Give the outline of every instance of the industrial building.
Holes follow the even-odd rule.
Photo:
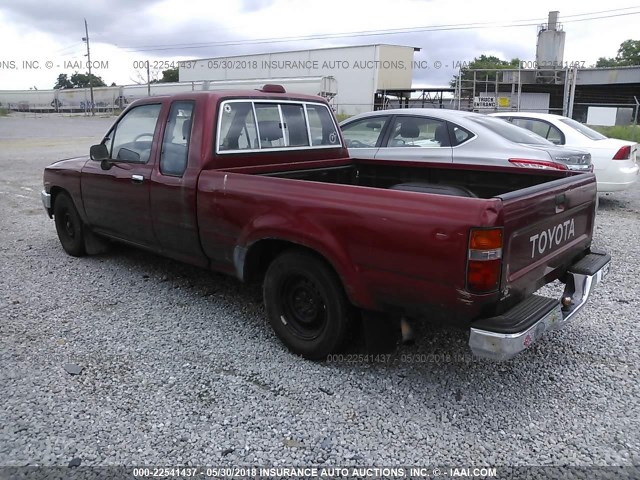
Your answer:
[[[468,70],[464,79],[460,78],[455,90],[455,99],[449,103],[452,108],[467,109],[487,113],[495,111],[533,111],[559,114],[593,125],[608,125],[638,123],[640,107],[640,66],[624,67],[590,68],[564,59],[564,50],[566,35],[558,18],[558,11],[549,12],[548,23],[540,25],[538,30],[535,62],[524,62],[519,69]]]
[[[313,93],[322,95],[329,99],[338,114],[353,115],[372,110],[377,106],[388,91],[411,90],[413,73],[413,55],[420,48],[395,45],[378,44],[368,45],[304,50],[195,60],[194,62],[187,62],[179,68],[179,82],[191,82],[210,81],[213,89],[216,83],[234,81],[251,81],[266,83],[282,83],[287,89],[287,84],[306,78],[331,78],[335,92],[317,91]]]

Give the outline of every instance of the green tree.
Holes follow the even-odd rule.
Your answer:
[[[640,65],[640,40],[633,40],[629,39],[621,43],[618,53],[617,58],[627,66],[633,66]]]
[[[618,66],[618,61],[614,58],[599,57],[595,65],[597,67],[613,67]]]
[[[630,39],[621,43],[617,53],[616,57],[612,58],[600,57],[596,63],[596,67],[630,66],[636,66],[640,65],[640,40],[634,40]]]
[[[90,86],[90,80],[93,87],[102,87],[107,85],[102,78],[93,74],[85,74],[76,72],[69,78],[67,74],[60,74],[53,88],[56,89],[83,88]]]
[[[97,76],[93,74],[86,74],[75,72],[70,78],[71,83],[73,84],[73,88],[82,88],[91,86],[96,87],[102,87],[106,86],[106,84],[101,77]]]
[[[69,79],[67,74],[60,74],[58,77],[56,82],[53,88],[56,89],[60,89],[73,88],[73,84],[72,83]]]
[[[474,78],[473,70],[482,69],[500,70],[501,69],[518,69],[521,59],[515,58],[509,61],[503,60],[494,56],[481,55],[467,64],[462,65],[460,71],[463,87],[470,85]],[[480,82],[495,82],[496,78],[496,72],[476,72],[476,80]],[[455,75],[450,82],[450,87],[456,87],[459,75]]]
[[[178,82],[179,80],[179,72],[178,68],[173,68],[171,69],[163,70],[162,73],[162,78],[157,81],[160,83],[169,83]]]

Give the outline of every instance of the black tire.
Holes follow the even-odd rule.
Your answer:
[[[54,217],[57,233],[61,244],[66,253],[73,256],[78,257],[85,255],[84,232],[84,227],[81,219],[70,196],[65,193],[60,193],[55,197],[54,206]]]
[[[270,323],[276,334],[292,352],[312,360],[323,360],[330,354],[339,351],[344,344],[349,330],[350,320],[350,305],[338,277],[328,264],[321,259],[305,252],[291,251],[282,254],[273,261],[266,272],[263,288],[264,300]]]

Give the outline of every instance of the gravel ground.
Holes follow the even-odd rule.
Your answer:
[[[259,288],[122,246],[107,254],[79,259],[65,255],[57,240],[54,224],[44,215],[39,196],[43,168],[56,159],[86,153],[113,121],[105,118],[12,116],[0,119],[0,316],[0,391],[0,465],[65,465],[77,458],[85,465],[309,465],[636,465],[640,464],[639,310],[636,282],[640,274],[640,184],[628,192],[601,198],[594,243],[610,251],[615,261],[610,275],[575,321],[512,361],[496,364],[470,358],[466,332],[419,325],[417,345],[401,348],[387,362],[313,363],[293,356],[280,344],[267,323]],[[67,363],[83,368],[78,376],[65,371]]]

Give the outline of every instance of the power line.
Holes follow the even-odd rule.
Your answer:
[[[53,54],[60,54],[67,50],[71,49],[72,48],[76,48],[83,44],[80,42],[76,42],[74,43],[69,45],[65,47],[63,47],[53,52]]]
[[[229,46],[274,43],[281,43],[293,41],[305,41],[325,39],[391,35],[438,31],[450,31],[466,29],[509,28],[536,26],[540,24],[541,19],[529,19],[513,21],[508,23],[482,22],[455,24],[451,24],[395,29],[347,32],[330,34],[322,34],[303,36],[281,37],[231,41],[173,44],[141,46],[124,46],[119,48],[129,51],[163,51],[183,49],[195,49],[216,46]],[[563,16],[569,18],[615,12],[626,12],[617,14],[596,16],[588,18],[564,20],[560,23],[568,23],[588,21],[624,16],[640,14],[640,11],[629,12],[628,10],[640,8],[639,6]],[[520,23],[534,21],[536,23]]]
[[[638,8],[640,8],[640,4],[635,6],[615,9],[611,9],[599,11],[586,13],[567,15],[563,15],[562,18],[568,18],[584,16],[600,14],[601,13],[609,13],[622,11],[631,10]]]

